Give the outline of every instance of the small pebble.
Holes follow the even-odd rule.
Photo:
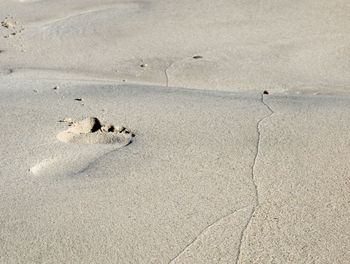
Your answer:
[[[148,64],[141,64],[140,67],[144,68],[148,67]]]
[[[203,57],[199,55],[195,55],[197,56],[193,56],[193,59],[202,59]]]
[[[56,86],[52,89],[57,90],[61,87],[57,86]]]
[[[263,94],[269,95],[268,94],[270,93],[266,90],[264,90]]]
[[[84,101],[84,99],[82,98],[76,98],[73,100],[80,101]]]

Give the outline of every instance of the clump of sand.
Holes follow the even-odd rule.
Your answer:
[[[9,33],[4,36],[5,38],[9,38],[10,36],[14,36],[22,32],[24,29],[23,25],[19,22],[20,21],[15,20],[13,16],[8,16],[2,21],[1,22],[1,26],[7,29]]]
[[[76,143],[99,144],[119,144],[126,145],[130,143],[134,135],[130,130],[122,126],[116,126],[109,124],[102,124],[98,118],[94,117],[89,117],[77,122],[69,122],[70,128],[65,131],[58,133],[57,137],[60,141],[68,143]]]

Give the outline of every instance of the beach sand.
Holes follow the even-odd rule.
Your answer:
[[[350,4],[346,1],[238,1],[133,1],[3,0],[0,4],[0,110],[1,121],[0,150],[0,263],[350,263],[350,95],[350,48]]]

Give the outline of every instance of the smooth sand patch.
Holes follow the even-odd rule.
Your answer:
[[[74,75],[76,79],[108,79],[120,83],[125,79],[130,83],[151,84],[178,87],[214,90],[239,91],[258,91],[268,88],[274,92],[293,91],[305,93],[330,93],[347,92],[350,85],[349,73],[350,69],[348,44],[350,40],[350,29],[347,23],[350,19],[350,5],[348,1],[313,0],[305,2],[272,1],[248,2],[244,0],[194,1],[181,2],[156,0],[132,2],[105,0],[98,1],[88,0],[77,0],[73,1],[62,0],[20,3],[12,0],[3,0],[0,4],[0,18],[4,18],[12,10],[16,18],[23,22],[25,29],[20,38],[3,39],[2,49],[7,51],[2,58],[1,71],[11,68],[16,69],[15,74],[20,77],[23,71],[35,72],[35,77],[58,79],[57,75],[42,73],[42,71],[53,70],[64,76]],[[141,64],[148,64],[147,68],[140,67]],[[200,55],[203,59],[193,59]],[[24,48],[26,52],[20,52]]]

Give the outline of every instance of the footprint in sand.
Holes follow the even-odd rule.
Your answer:
[[[120,146],[120,147],[128,145],[131,141],[133,136],[134,136],[131,131],[121,126],[120,127],[112,125],[102,125],[98,118],[94,117],[90,117],[78,122],[74,122],[70,123],[71,127],[65,131],[58,133],[57,137],[61,142],[96,144],[116,144]]]
[[[61,142],[68,143],[60,146],[58,152],[50,157],[43,160],[34,165],[30,170],[34,175],[38,176],[61,177],[77,175],[95,165],[102,157],[130,144],[135,135],[127,128],[120,126],[108,125],[102,124],[98,118],[94,117],[90,117],[83,120],[76,122],[71,121],[71,119],[65,119],[61,121],[69,124],[70,127],[66,130],[59,133],[57,137]]]

